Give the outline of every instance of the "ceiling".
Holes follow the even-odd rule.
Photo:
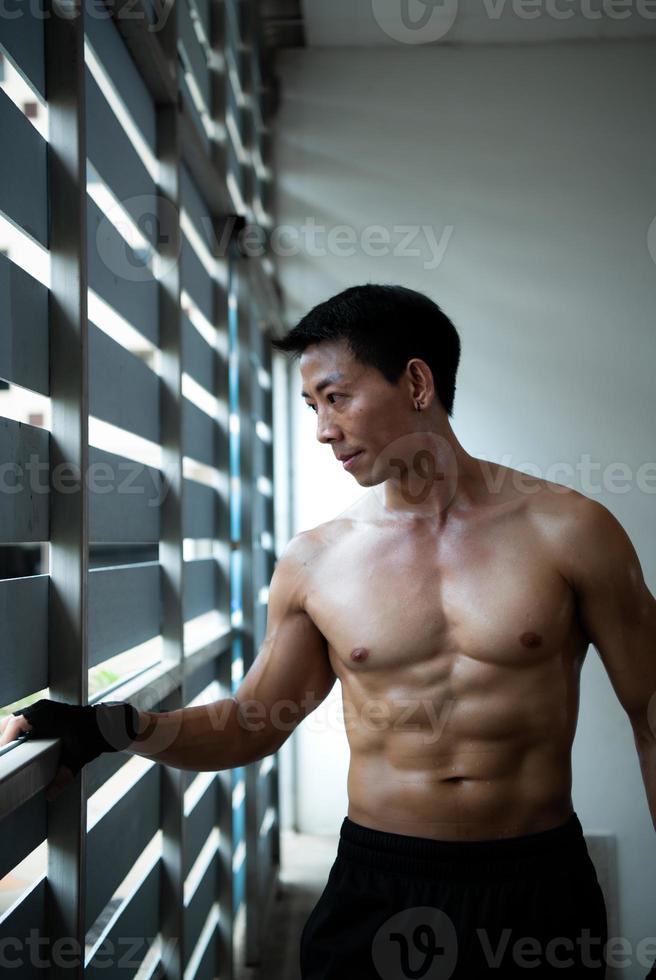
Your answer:
[[[654,3],[639,3],[634,0],[424,0],[294,0],[293,4],[278,0],[270,0],[282,6],[302,8],[304,28],[297,25],[297,43],[283,46],[308,46],[312,47],[391,46],[444,43],[521,43],[589,39],[656,37],[656,11]]]

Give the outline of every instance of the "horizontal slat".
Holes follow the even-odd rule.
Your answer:
[[[187,818],[185,825],[185,838],[183,874],[185,879],[206,842],[213,828],[217,825],[218,815],[216,785],[213,781]]]
[[[246,863],[244,860],[233,878],[233,910],[236,915],[238,908],[246,899]]]
[[[182,404],[183,428],[183,455],[212,467],[216,465],[217,459],[218,423],[185,397]]]
[[[85,21],[85,27],[88,39],[97,56],[116,87],[118,93],[152,152],[156,154],[156,135],[155,106],[146,86],[141,77],[112,18],[108,15],[103,17],[88,16]]]
[[[141,359],[114,341],[91,323],[89,330],[89,411],[91,415],[158,444],[160,437],[159,414],[159,378]]]
[[[87,794],[90,798],[106,781],[117,773],[129,760],[129,756],[121,752],[103,753],[86,766],[87,790]],[[108,700],[111,696],[113,700],[113,695],[109,695]]]
[[[156,832],[159,826],[160,780],[159,766],[153,765],[133,788],[129,790],[91,830],[87,836],[87,880],[85,920],[87,930],[91,927],[114,893]]]
[[[123,980],[130,980],[135,976],[153,941],[159,931],[159,911],[161,862],[157,861],[132,899],[115,922],[97,952],[84,971],[85,980],[108,980],[112,976],[119,977]]]
[[[49,340],[48,317],[48,289],[4,256],[0,254],[0,377],[6,380],[45,395],[49,394]]]
[[[160,563],[144,563],[90,571],[89,577],[89,667],[95,666],[117,654],[160,634],[162,617],[161,602]]]
[[[183,536],[187,538],[214,539],[220,537],[221,519],[221,511],[225,511],[223,499],[215,489],[193,480],[184,480],[183,511]]]
[[[224,677],[229,669],[230,651],[235,638],[232,630],[227,623],[223,630],[205,644],[184,658],[184,662],[164,663],[160,662],[112,689],[111,699],[129,701],[139,706],[140,710],[162,711],[163,699],[179,689],[183,681],[183,670],[192,672],[202,665],[218,657],[222,659],[221,671]],[[56,740],[28,740],[0,754],[0,819],[8,815],[50,784],[54,778],[60,751]],[[97,788],[115,771],[104,767],[107,760],[114,758],[114,754],[103,754],[89,766],[93,786]]]
[[[3,705],[8,705],[48,687],[48,617],[49,575],[41,575],[0,581],[0,632],[4,648],[11,654],[0,658],[0,700]]]
[[[9,8],[5,9],[0,28],[0,48],[4,49],[24,76],[30,81],[41,97],[45,99],[44,32],[43,28],[44,20],[41,7],[32,3],[19,8],[20,16],[9,16]]]
[[[3,972],[9,975],[20,976],[20,980],[42,980],[44,967],[40,964],[43,950],[41,946],[41,955],[35,955],[34,937],[46,937],[45,905],[46,883],[45,877],[32,889],[28,895],[2,923],[1,931],[3,937],[10,937],[11,942],[5,950],[6,959],[10,962],[21,956],[19,969],[9,969]]]
[[[237,50],[241,42],[237,9],[238,9],[236,0],[226,0],[223,5],[225,13],[226,39],[229,45],[233,50]]]
[[[48,243],[47,208],[47,178],[46,165],[47,144],[41,135],[4,92],[0,89],[0,130],[5,151],[0,154],[0,209],[39,243],[47,247]],[[6,152],[7,147],[11,147],[11,152]]]
[[[218,663],[216,659],[212,659],[190,674],[187,668],[184,690],[185,694],[185,702],[188,703],[194,700],[218,677]]]
[[[209,392],[213,394],[216,386],[217,354],[215,349],[211,347],[185,314],[182,314],[182,366],[184,371]]]
[[[214,324],[214,283],[184,234],[182,238],[181,257],[182,265],[181,272],[182,286],[188,292],[195,303],[209,322]]]
[[[185,620],[189,620],[206,612],[218,608],[218,575],[219,567],[217,561],[213,558],[198,559],[185,562],[184,573],[183,615]]]
[[[201,144],[204,153],[209,154],[211,145],[209,137],[204,125],[200,114],[194,102],[185,76],[180,73],[179,80],[179,85],[182,97],[183,106],[185,110],[181,117],[181,130],[186,124],[186,120],[192,120],[189,125],[195,133]],[[183,142],[183,151],[186,151],[186,147]]]
[[[193,0],[191,6],[196,12],[199,18],[204,33],[206,38],[210,39],[212,35],[211,15],[210,6],[210,0]]]
[[[240,133],[244,130],[241,125],[241,120],[242,110],[238,100],[238,95],[237,86],[234,79],[240,79],[239,66],[239,56],[235,57],[233,50],[226,49],[226,80],[227,84],[226,95],[226,109],[229,109],[233,115]]]
[[[163,492],[160,470],[90,446],[89,453],[90,472],[95,478],[90,480],[89,505],[90,543],[141,543],[158,541],[160,536],[160,505]],[[95,491],[94,486],[103,486],[102,492]]]
[[[216,240],[208,208],[201,196],[186,166],[182,163],[180,171],[180,204],[188,214],[194,226],[212,254],[216,251]]]
[[[3,490],[0,494],[0,543],[22,543],[47,541],[49,537],[49,499],[48,484],[49,462],[49,434],[47,430],[6,419],[0,417],[0,458],[5,466],[9,463],[16,464],[3,474]]]
[[[206,948],[194,977],[194,980],[214,980],[220,973],[216,937],[212,936]]]
[[[138,226],[151,245],[157,245],[156,221],[144,220],[144,216],[156,213],[156,189],[155,184],[88,69],[86,73],[86,117],[88,156],[95,169]]]
[[[55,776],[60,752],[57,739],[32,740],[28,739],[4,748],[0,755],[0,785],[3,789],[0,793],[0,819],[9,815],[29,800],[40,790],[48,786]]]
[[[146,338],[154,344],[158,345],[158,286],[150,271],[132,251],[111,222],[98,207],[93,199],[87,196],[88,243],[88,275],[89,287],[103,299]],[[148,201],[144,201],[144,214],[147,214]]]
[[[189,905],[184,911],[185,934],[187,939],[185,958],[186,965],[200,936],[203,927],[212,906],[217,899],[216,889],[217,877],[217,855],[215,854]]]
[[[0,822],[0,880],[46,839],[47,832],[46,798],[40,793]]]
[[[178,15],[179,49],[185,68],[191,71],[204,103],[209,112],[211,106],[210,74],[204,50],[196,35],[188,5],[187,0],[180,0],[177,4]]]
[[[226,142],[226,166],[228,174],[233,174],[238,187],[242,190],[242,169],[232,140],[229,135]]]

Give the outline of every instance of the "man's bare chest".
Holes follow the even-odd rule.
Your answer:
[[[429,532],[406,535],[377,528],[357,529],[334,541],[313,566],[306,596],[306,610],[328,641],[333,666],[343,677],[356,671],[425,671],[426,666],[453,665],[455,661],[502,668],[530,666],[562,654],[563,650],[578,651],[586,645],[576,615],[576,601],[571,589],[528,528],[514,526],[477,528],[475,532],[441,540]]]

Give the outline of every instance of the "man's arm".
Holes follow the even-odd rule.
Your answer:
[[[276,752],[299,723],[327,697],[336,679],[328,657],[326,640],[304,610],[303,600],[307,566],[317,554],[310,532],[303,532],[290,541],[276,564],[269,588],[266,636],[258,654],[234,696],[205,705],[165,712],[140,712],[140,730],[153,729],[142,744],[135,742],[128,750],[174,767],[199,771],[215,771],[242,766]]]
[[[577,594],[581,622],[591,642],[597,649],[615,691],[631,722],[653,824],[656,830],[656,601],[646,585],[638,556],[626,532],[610,511],[597,501],[578,495],[574,501],[572,519],[568,526],[565,546],[562,550],[563,572]]]
[[[316,557],[316,547],[309,531],[291,539],[276,565],[270,584],[266,635],[259,653],[235,695],[203,706],[187,707],[169,712],[139,711],[138,716],[139,737],[124,750],[177,768],[195,771],[216,771],[239,767],[258,760],[277,751],[301,720],[326,698],[336,679],[329,661],[326,640],[303,609],[306,568]],[[0,724],[0,747],[30,730],[30,724],[24,716],[10,716]],[[53,800],[74,777],[69,768],[60,765],[55,778],[48,788],[48,798]]]

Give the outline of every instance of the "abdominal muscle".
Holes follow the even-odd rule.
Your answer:
[[[545,722],[548,712],[528,723],[509,724],[505,733],[498,728],[499,714],[491,726],[472,703],[438,700],[424,713],[432,715],[430,724],[408,722],[373,731],[370,720],[365,726],[344,689],[345,713],[351,756],[348,778],[348,817],[358,824],[387,832],[444,840],[488,840],[534,833],[564,824],[573,811],[571,797],[571,747],[576,719],[552,716],[550,725]],[[484,729],[495,730],[493,737],[480,737]],[[393,717],[393,703],[386,717]]]
[[[392,769],[384,755],[375,756],[352,756],[348,780],[349,807],[348,815],[351,820],[364,826],[393,833],[443,840],[486,840],[517,836],[546,830],[564,824],[572,812],[571,793],[557,780],[536,787],[535,778],[523,780],[515,775],[488,779],[463,777],[437,779],[432,772],[418,770],[401,772]]]

